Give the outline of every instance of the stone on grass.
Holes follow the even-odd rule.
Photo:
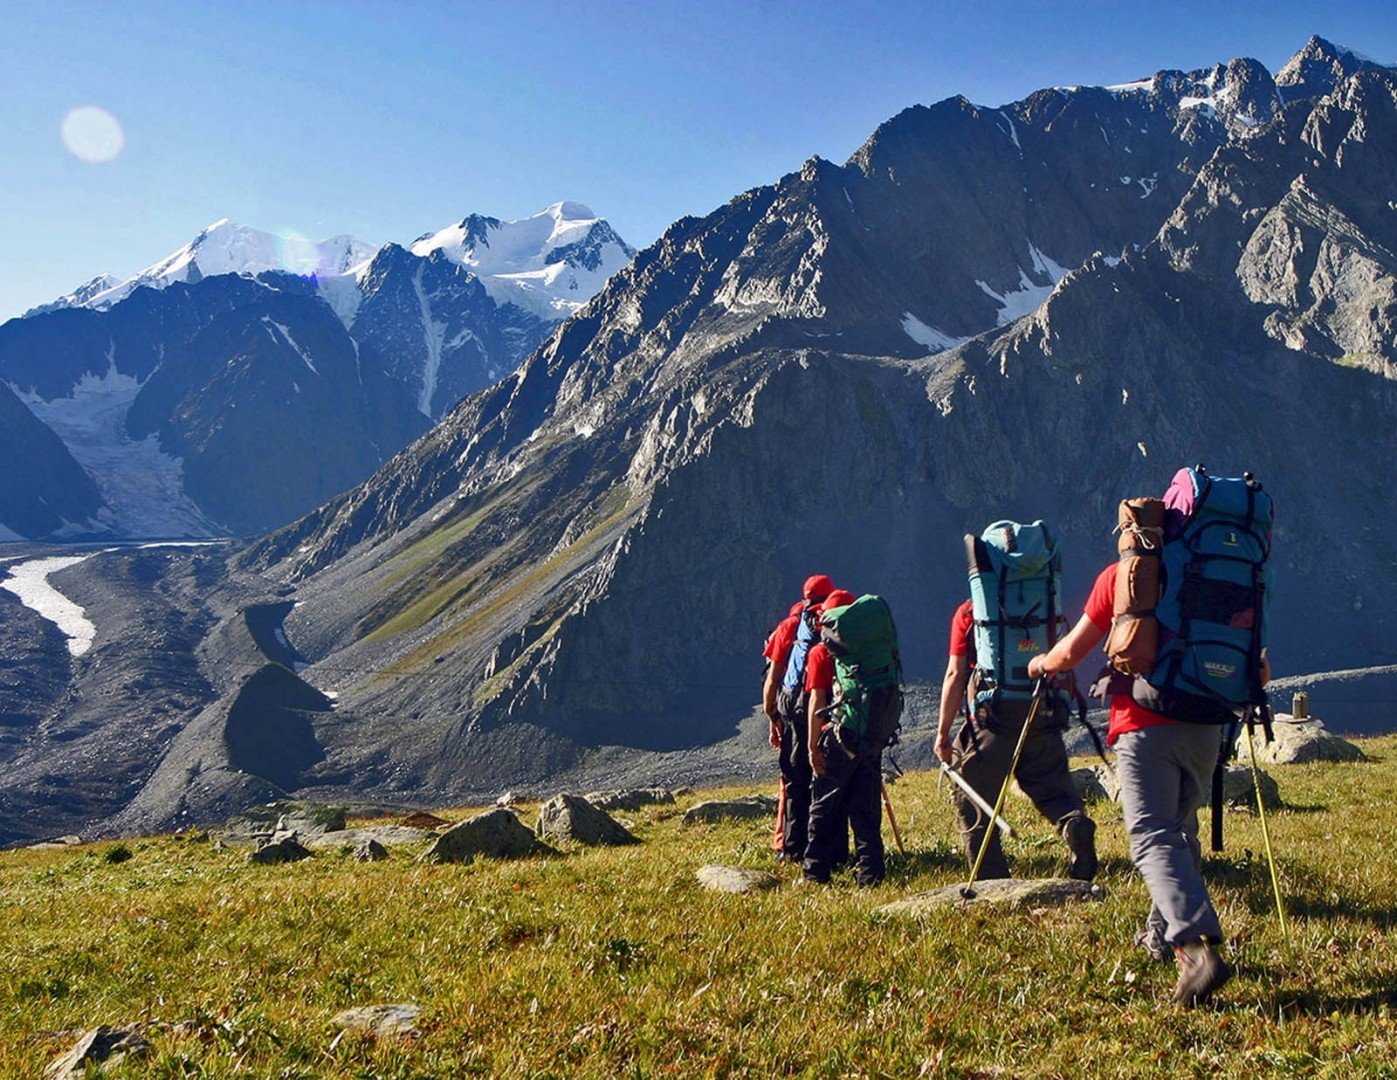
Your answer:
[[[773,888],[779,885],[780,879],[770,872],[751,868],[719,865],[705,865],[697,871],[696,876],[701,886],[714,891],[739,894]]]
[[[437,834],[421,829],[398,826],[366,826],[318,836],[307,837],[301,842],[313,851],[349,849],[368,839],[388,847],[419,843],[434,838]]]
[[[371,838],[363,838],[355,846],[353,852],[354,858],[362,862],[380,861],[388,858],[388,849],[376,840]]]
[[[332,1023],[343,1029],[371,1035],[377,1038],[402,1037],[414,1037],[420,1033],[416,1023],[422,1012],[417,1005],[403,1003],[353,1007],[342,1011],[333,1017]]]
[[[1364,762],[1368,758],[1357,745],[1326,730],[1322,721],[1315,719],[1296,721],[1288,714],[1275,714],[1272,726],[1275,741],[1268,745],[1264,742],[1264,734],[1259,727],[1253,734],[1259,763],[1264,765],[1303,764],[1314,762]],[[1245,733],[1237,741],[1238,761],[1250,762]]]
[[[100,1063],[110,1066],[144,1055],[148,1048],[147,1040],[136,1030],[100,1025],[84,1034],[72,1048],[45,1068],[43,1075],[46,1080],[74,1080],[88,1075],[89,1066]]]
[[[540,837],[551,842],[569,842],[587,845],[621,845],[638,843],[637,838],[605,812],[582,797],[564,793],[556,796],[544,803],[539,812],[535,830]]]
[[[1280,809],[1283,805],[1276,780],[1258,769],[1259,781],[1254,781],[1251,765],[1230,764],[1226,769],[1223,788],[1224,806],[1230,809],[1256,810],[1256,790],[1259,785],[1263,804],[1266,809]]]
[[[777,809],[777,800],[773,797],[761,795],[725,800],[712,800],[698,803],[685,812],[683,819],[685,824],[706,823],[764,818],[774,815]]]
[[[278,832],[268,839],[260,841],[256,849],[247,855],[248,862],[259,864],[273,864],[295,862],[311,856],[311,851],[301,844],[296,832]]]
[[[971,905],[1037,908],[1058,905],[1076,901],[1105,899],[1106,891],[1100,886],[1073,879],[1055,878],[1037,880],[1002,878],[976,882],[969,897],[964,895],[964,882],[959,882],[939,889],[918,893],[881,906],[876,911],[880,916],[916,918],[938,910]]]
[[[495,805],[499,807],[509,807],[515,804],[518,800],[516,794],[511,790],[503,793],[496,798]]]
[[[588,793],[583,798],[599,809],[610,811],[616,810],[633,811],[649,805],[672,804],[676,801],[674,793],[665,788],[639,788],[631,789],[596,791]]]
[[[1101,764],[1072,768],[1070,775],[1079,794],[1085,802],[1092,802],[1119,801],[1119,786],[1113,770],[1102,762]]]
[[[450,822],[428,812],[418,811],[408,815],[397,824],[402,827],[424,830],[434,831],[450,825]]]
[[[479,855],[497,858],[509,858],[556,853],[549,846],[537,838],[531,830],[520,821],[516,814],[506,808],[496,808],[476,815],[461,822],[437,836],[434,843],[421,857],[425,860],[439,862],[468,861]]]
[[[304,837],[344,830],[346,825],[345,810],[341,807],[298,800],[280,800],[247,809],[228,819],[219,831],[224,837],[235,841],[253,839],[279,832],[295,832]]]

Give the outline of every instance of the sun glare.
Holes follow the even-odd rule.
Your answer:
[[[125,141],[124,133],[119,122],[112,114],[97,106],[86,105],[72,109],[65,117],[61,126],[61,137],[67,150],[82,161],[90,163],[105,163],[114,160],[122,151]]]

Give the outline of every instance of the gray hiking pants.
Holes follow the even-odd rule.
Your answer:
[[[1062,733],[1066,723],[1066,711],[1062,708],[1042,711],[1028,732],[1014,777],[1040,813],[1061,832],[1074,818],[1085,817],[1083,802],[1071,777]],[[962,725],[956,739],[952,764],[979,795],[993,807],[1007,775],[1026,711],[1003,708],[1003,718],[984,716]],[[967,864],[972,866],[989,827],[988,817],[957,788],[953,790]],[[979,875],[983,879],[1010,877],[998,830],[994,828]]]
[[[1153,905],[1142,936],[1174,946],[1205,938],[1217,943],[1223,940],[1219,918],[1211,902],[1201,872],[1202,859],[1196,811],[1209,800],[1212,773],[1218,758],[1224,730],[1218,726],[1175,722],[1122,734],[1115,744],[1116,768],[1132,860],[1146,883]]]

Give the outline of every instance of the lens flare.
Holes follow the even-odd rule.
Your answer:
[[[114,160],[124,148],[125,139],[120,123],[112,114],[97,106],[87,105],[72,109],[65,117],[61,126],[61,138],[67,150],[82,161],[90,163],[105,163]]]

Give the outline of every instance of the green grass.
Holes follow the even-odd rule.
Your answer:
[[[30,1076],[95,1023],[148,1023],[151,1055],[110,1075],[291,1077],[843,1075],[896,1076],[1309,1076],[1397,1075],[1397,952],[1389,938],[1397,908],[1391,837],[1397,820],[1397,736],[1367,743],[1376,764],[1273,769],[1290,809],[1269,818],[1292,913],[1294,944],[1287,947],[1276,924],[1255,816],[1229,814],[1226,853],[1208,868],[1239,974],[1216,1008],[1185,1013],[1163,1004],[1174,975],[1130,946],[1147,898],[1128,862],[1117,808],[1098,807],[1106,902],[1039,911],[940,914],[921,924],[881,923],[871,910],[889,899],[959,880],[948,797],[931,774],[910,775],[890,789],[908,847],[880,888],[782,889],[746,898],[709,894],[696,887],[694,869],[707,862],[770,865],[768,824],[685,827],[675,806],[624,814],[645,843],[629,849],[575,851],[559,858],[452,866],[424,866],[404,853],[368,866],[331,852],[292,866],[250,867],[240,850],[173,838],[126,841],[131,860],[106,861],[113,844],[0,856],[0,1076]],[[418,1041],[336,1038],[329,1019],[342,1007],[412,1001],[425,1010]],[[1025,828],[1008,852],[1021,877],[1058,872],[1062,846],[1016,795],[1009,816]]]

